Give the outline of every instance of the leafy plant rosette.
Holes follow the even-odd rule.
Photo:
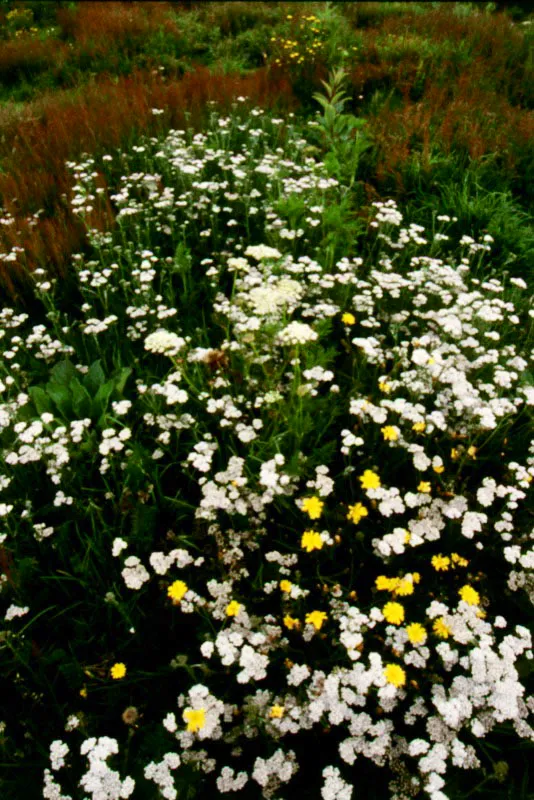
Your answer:
[[[521,279],[480,279],[492,242],[464,240],[455,247],[404,220],[394,201],[376,202],[368,231],[339,253],[332,245],[329,213],[346,191],[307,150],[306,129],[254,109],[245,114],[236,107],[228,118],[214,112],[207,133],[175,130],[122,152],[70,164],[76,182],[71,203],[88,225],[87,250],[73,259],[77,285],[59,285],[38,271],[35,292],[44,304],[43,324],[8,306],[1,310],[3,352],[0,417],[4,621],[2,677],[20,701],[5,709],[4,752],[14,763],[23,751],[41,765],[44,798],[180,797],[241,791],[249,797],[280,797],[296,789],[302,797],[350,798],[358,785],[397,799],[421,793],[440,800],[472,769],[478,781],[492,781],[490,737],[532,740],[530,723],[532,555],[527,498],[534,470],[529,423],[534,394],[528,375],[532,320]],[[95,182],[104,174],[116,213],[115,227],[104,234],[90,225],[92,211],[102,199]],[[453,235],[454,223],[446,217],[437,226]]]

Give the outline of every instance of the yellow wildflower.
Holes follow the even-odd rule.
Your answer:
[[[382,612],[387,622],[392,624],[399,625],[404,621],[405,614],[404,609],[402,605],[396,602],[387,602],[382,611]]]
[[[324,504],[317,496],[311,496],[313,497],[304,498],[302,504],[302,510],[309,515],[310,519],[317,519],[321,517]]]
[[[307,614],[305,619],[306,623],[313,625],[316,630],[320,630],[324,621],[327,617],[327,613],[319,611],[314,611]]]
[[[405,596],[413,594],[414,589],[413,588],[413,582],[406,578],[399,580],[398,584],[394,591],[394,593],[400,596]]]
[[[291,630],[295,627],[299,627],[299,620],[298,620],[294,618],[289,615],[285,615],[283,619],[283,622],[286,627],[290,630]]]
[[[441,618],[436,619],[433,625],[433,629],[436,634],[441,638],[446,639],[450,636],[452,632],[450,628],[446,624],[442,616]]]
[[[345,312],[342,316],[342,320],[343,324],[351,326],[355,324],[356,323],[356,319],[354,315],[353,314],[349,312]]]
[[[402,667],[394,664],[390,664],[385,667],[384,671],[384,675],[387,682],[397,687],[400,687],[404,685],[406,681],[406,674]]]
[[[443,473],[445,469],[444,465],[440,464],[442,465],[437,465],[433,466],[433,469],[435,473],[439,474]]]
[[[387,394],[391,392],[391,384],[386,381],[380,381],[379,384],[379,390]]]
[[[376,578],[375,583],[377,590],[395,591],[394,590],[398,584],[398,578],[389,578],[385,576],[381,575]]]
[[[417,490],[422,493],[430,493],[431,491],[431,483],[427,481],[421,481],[418,486]]]
[[[470,605],[480,605],[480,597],[477,591],[469,585],[464,585],[459,591],[460,596],[463,601]]]
[[[382,435],[385,441],[394,441],[398,440],[399,436],[399,432],[397,426],[385,426],[381,428]]]
[[[472,457],[472,458],[476,460],[476,458],[477,448],[474,446],[470,446],[467,450],[468,455]]]
[[[364,471],[363,475],[359,477],[361,484],[363,489],[373,489],[380,488],[381,484],[379,476],[373,471],[368,469]]]
[[[79,693],[81,697],[86,698],[87,698],[88,695],[87,688],[84,686],[80,691]]]
[[[405,531],[404,544],[408,544],[410,542],[411,538],[411,534],[408,530]]]
[[[431,562],[432,565],[436,571],[447,571],[449,568],[451,562],[449,556],[436,555],[432,557]]]
[[[349,512],[346,517],[355,524],[358,524],[360,520],[364,517],[368,515],[368,511],[366,507],[362,504],[358,502],[355,505],[349,506]]]
[[[413,424],[412,429],[416,432],[423,432],[426,428],[426,423],[424,422],[417,422]]]
[[[323,546],[323,540],[320,533],[311,530],[309,531],[305,531],[302,536],[301,543],[302,548],[306,550],[309,553],[316,549],[320,550]]]
[[[292,583],[288,580],[282,580],[279,585],[280,589],[284,592],[287,593],[291,592],[292,587]]]
[[[173,600],[173,603],[177,603],[181,601],[189,589],[187,585],[184,581],[176,580],[168,587],[167,592],[168,596]]]
[[[233,599],[226,607],[226,615],[230,617],[237,616],[241,609],[241,604]]]
[[[409,640],[412,644],[420,644],[425,642],[427,638],[427,634],[425,628],[421,624],[417,623],[413,623],[406,627],[406,630]]]
[[[450,456],[453,461],[458,459],[459,455],[459,452],[457,448],[452,448],[451,451]]]
[[[111,677],[116,680],[124,678],[126,674],[127,670],[126,665],[121,662],[114,664],[110,671]]]
[[[206,723],[205,718],[205,708],[195,709],[187,708],[183,713],[183,718],[187,725],[187,731],[195,733],[204,728]]]
[[[418,584],[420,581],[420,577],[421,579],[420,573],[416,572],[412,573],[412,579],[415,584]]]
[[[469,561],[463,557],[456,553],[452,553],[451,556],[452,562],[453,562],[455,566],[463,567],[467,567],[469,563]]]
[[[276,718],[278,719],[282,717],[284,713],[285,709],[284,706],[276,705],[276,704],[271,707],[271,708],[269,716],[272,718]]]

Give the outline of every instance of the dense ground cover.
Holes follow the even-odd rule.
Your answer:
[[[6,702],[0,719],[1,796],[63,800],[202,797],[233,792],[249,798],[463,797],[528,798],[532,745],[532,477],[532,319],[528,287],[533,241],[530,199],[532,104],[530,30],[521,17],[470,4],[168,4],[10,4],[0,58],[40,63],[4,86],[1,192],[5,300],[0,311],[0,567],[4,617],[0,679]],[[32,60],[42,37],[44,61]]]

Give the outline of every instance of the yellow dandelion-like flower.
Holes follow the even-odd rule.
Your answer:
[[[111,677],[115,680],[121,679],[125,677],[127,670],[126,665],[121,662],[113,664],[110,670]]]
[[[451,556],[452,561],[455,566],[463,567],[467,567],[469,563],[469,561],[463,557],[456,553],[452,553]]]
[[[387,622],[396,625],[400,625],[404,620],[405,616],[404,607],[400,603],[394,602],[387,602],[382,611],[382,612]]]
[[[451,562],[449,556],[436,555],[432,557],[431,562],[432,565],[436,571],[447,571],[449,568]]]
[[[363,490],[380,488],[381,484],[379,476],[371,470],[368,469],[359,477]]]
[[[283,622],[286,627],[290,630],[294,628],[299,626],[299,620],[294,618],[289,615],[285,615],[283,619]]]
[[[349,510],[347,515],[347,519],[351,521],[355,524],[358,524],[362,518],[368,515],[368,511],[366,507],[362,504],[358,502],[355,505],[349,506]]]
[[[431,491],[431,483],[427,481],[421,481],[418,486],[417,490],[422,493],[430,493]]]
[[[205,716],[205,708],[195,709],[187,708],[183,713],[183,719],[187,724],[187,730],[190,732],[195,733],[204,728],[206,723]]]
[[[395,594],[401,596],[405,596],[413,594],[414,590],[412,581],[406,578],[399,581],[397,586],[394,591]]]
[[[385,426],[381,428],[382,434],[385,441],[394,441],[398,440],[399,436],[399,429],[395,426]]]
[[[452,448],[451,451],[450,456],[453,461],[457,460],[459,456],[459,452],[457,448]]]
[[[378,590],[394,591],[394,590],[398,584],[398,579],[394,578],[389,578],[386,576],[382,575],[377,577],[375,581],[375,585]]]
[[[398,665],[392,664],[388,664],[384,670],[384,675],[387,682],[397,687],[402,687],[406,682],[406,674],[402,667]]]
[[[465,585],[459,590],[459,594],[462,600],[470,605],[476,606],[480,604],[480,596],[478,592],[469,585]]]
[[[444,465],[437,465],[433,466],[433,471],[437,474],[439,474],[443,473],[445,469]]]
[[[284,706],[276,705],[276,704],[271,707],[269,716],[272,718],[278,718],[276,719],[282,718],[283,715],[285,711],[285,707]]]
[[[418,433],[423,432],[426,428],[426,423],[424,422],[417,422],[413,424],[412,429],[413,430]]]
[[[292,583],[288,580],[281,580],[279,584],[280,590],[286,593],[292,592],[291,591],[292,587]]]
[[[425,642],[427,638],[427,634],[425,628],[419,623],[413,623],[406,627],[406,630],[409,640],[412,644],[421,644]]]
[[[234,617],[238,615],[242,607],[240,603],[234,600],[233,600],[226,606],[226,615],[229,617]]]
[[[412,573],[412,579],[415,585],[419,583],[421,578],[420,573],[416,572]]]
[[[387,394],[391,392],[392,388],[391,384],[386,381],[380,381],[379,384],[379,390]]]
[[[308,514],[311,519],[318,519],[321,517],[324,504],[317,496],[313,496],[308,498],[304,498],[302,502],[302,511]]]
[[[452,632],[450,628],[446,624],[442,616],[441,618],[436,619],[433,625],[433,629],[436,634],[441,638],[445,639],[449,638]]]
[[[168,596],[176,603],[180,602],[188,591],[188,587],[186,583],[180,580],[176,580],[168,587],[167,592]]]
[[[316,630],[320,630],[324,622],[327,617],[327,613],[320,611],[314,611],[307,614],[305,619],[306,623],[311,624]]]
[[[468,455],[474,459],[476,460],[476,458],[477,448],[474,446],[470,446],[467,450]]]
[[[354,315],[353,314],[349,312],[345,312],[342,316],[341,320],[343,324],[351,326],[355,324],[356,323],[356,319]]]
[[[323,540],[319,532],[313,531],[305,531],[302,536],[301,543],[302,548],[304,549],[309,553],[316,549],[319,550],[323,547]]]

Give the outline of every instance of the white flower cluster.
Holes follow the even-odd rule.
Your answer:
[[[175,356],[182,350],[186,343],[183,338],[172,332],[160,328],[159,330],[151,334],[145,339],[144,348],[150,352],[170,356]]]

